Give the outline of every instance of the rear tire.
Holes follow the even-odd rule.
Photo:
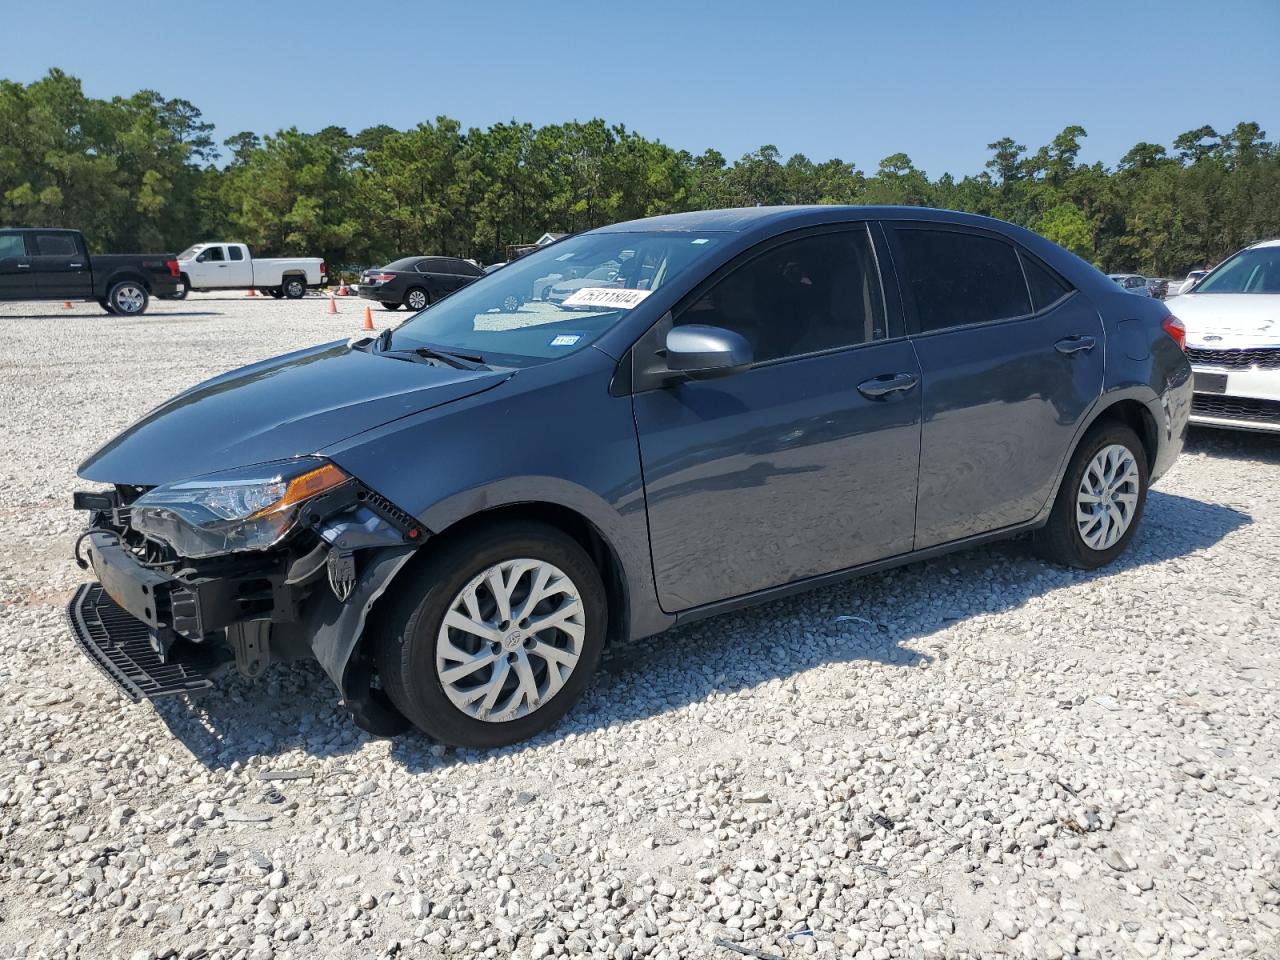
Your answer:
[[[113,312],[122,316],[137,316],[145,313],[149,302],[149,295],[146,289],[141,283],[131,280],[122,280],[112,286],[108,294],[107,300]]]
[[[599,572],[582,546],[558,529],[533,522],[512,522],[483,527],[446,543],[408,574],[377,626],[374,655],[382,686],[395,706],[421,730],[442,742],[462,747],[493,748],[525,740],[554,726],[580,697],[597,667],[604,644],[608,603]],[[478,625],[480,633],[445,625],[445,618]],[[539,621],[560,624],[529,632]],[[534,606],[522,611],[521,606],[531,598]],[[546,592],[532,596],[539,583]],[[498,598],[505,591],[506,610]],[[493,689],[493,697],[479,693]]]
[[[304,297],[306,292],[306,285],[304,280],[299,277],[290,277],[283,280],[282,288],[284,297],[291,299],[300,299]]]
[[[1035,548],[1045,558],[1060,564],[1081,569],[1095,569],[1111,563],[1125,550],[1138,529],[1145,505],[1149,474],[1145,450],[1137,435],[1129,427],[1109,420],[1090,429],[1081,441],[1069,462],[1047,524],[1035,533]]]

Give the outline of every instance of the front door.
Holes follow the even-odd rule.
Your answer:
[[[186,272],[194,289],[215,289],[228,288],[232,286],[228,278],[229,265],[223,245],[214,244],[204,248],[188,266]]]
[[[62,231],[37,232],[28,236],[28,243],[34,242],[35,248],[32,252],[32,271],[35,275],[38,296],[45,299],[65,298],[69,299],[86,298],[92,295],[92,275],[88,257],[75,233]]]
[[[27,253],[23,234],[16,231],[0,231],[0,301],[31,299],[36,297],[36,286],[30,258]]]
[[[676,382],[637,392],[633,399],[641,453],[655,578],[661,606],[669,613],[743,595],[911,550],[920,430],[919,371],[911,345],[889,326],[880,278],[866,225],[857,224],[763,244],[714,277],[674,312],[674,323],[707,324],[739,332],[751,343],[756,363],[745,371],[719,379]]]
[[[1050,497],[1058,470],[1081,421],[1102,392],[1104,352],[1102,322],[1096,308],[1036,258],[999,235],[937,224],[899,223],[889,230],[908,320],[923,376],[923,419],[915,549],[921,549],[1019,524],[1034,518]]]

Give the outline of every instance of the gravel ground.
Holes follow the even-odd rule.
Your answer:
[[[277,665],[256,685],[229,675],[200,700],[129,706],[76,652],[61,619],[63,605],[82,576],[67,556],[80,519],[67,507],[76,464],[98,444],[174,391],[225,368],[358,330],[362,303],[345,300],[334,318],[322,303],[197,296],[130,321],[107,317],[95,307],[0,307],[0,532],[0,957],[352,958],[461,956],[762,957],[1280,957],[1280,663],[1276,647],[1280,594],[1280,439],[1245,434],[1195,433],[1182,460],[1151,494],[1143,527],[1125,559],[1100,574],[1071,573],[1036,562],[1019,542],[971,551],[701,623],[610,654],[586,699],[553,735],[493,753],[446,750],[414,735],[383,742],[359,733],[336,707],[333,688],[312,665]]]

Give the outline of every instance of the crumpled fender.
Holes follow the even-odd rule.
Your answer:
[[[362,634],[369,612],[391,583],[396,575],[418,548],[415,544],[362,551],[358,554],[360,565],[354,588],[345,602],[339,601],[326,586],[316,590],[299,627],[308,640],[317,660],[345,699],[350,695],[347,672],[351,655]]]

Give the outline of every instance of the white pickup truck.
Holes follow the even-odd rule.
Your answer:
[[[193,245],[178,255],[180,286],[174,299],[183,299],[190,290],[243,289],[251,288],[264,292],[277,299],[283,297],[294,299],[303,298],[308,287],[319,287],[327,282],[325,262],[320,258],[286,258],[254,259],[245,243],[206,242]]]

